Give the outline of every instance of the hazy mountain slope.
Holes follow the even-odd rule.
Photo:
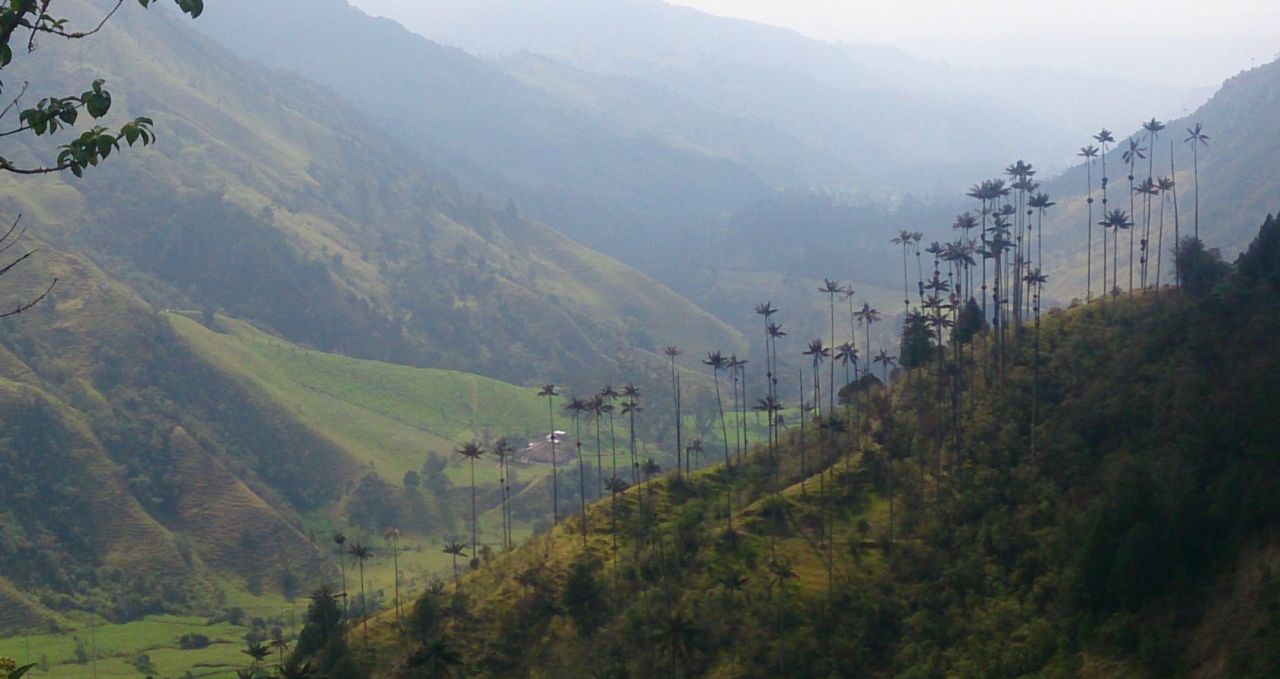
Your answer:
[[[425,151],[434,162],[456,172],[465,182],[503,198],[514,197],[521,210],[553,225],[586,244],[634,262],[653,263],[644,250],[633,247],[640,232],[668,236],[684,226],[714,220],[763,188],[759,179],[743,165],[687,147],[674,146],[653,135],[630,132],[608,119],[590,115],[457,49],[430,42],[389,21],[369,17],[339,0],[271,0],[267,2],[232,0],[211,7],[197,27],[244,55],[267,65],[297,73],[341,94],[402,144]],[[260,20],[245,24],[240,16],[250,13]]]
[[[1242,250],[1253,236],[1256,223],[1275,208],[1276,178],[1280,173],[1280,124],[1275,116],[1280,88],[1280,60],[1244,72],[1226,81],[1209,102],[1187,117],[1164,121],[1167,127],[1157,140],[1154,173],[1157,178],[1170,175],[1170,144],[1172,140],[1177,183],[1178,229],[1184,238],[1194,233],[1194,181],[1192,149],[1185,142],[1188,128],[1201,122],[1211,141],[1199,149],[1200,234],[1205,243],[1231,257]],[[1082,164],[1057,177],[1048,178],[1041,187],[1059,204],[1050,211],[1045,226],[1045,249],[1053,253],[1048,265],[1051,289],[1060,300],[1084,296],[1087,240],[1086,170]],[[1128,169],[1122,158],[1129,134],[1136,137],[1144,149],[1150,145],[1137,121],[1120,126],[1100,119],[1114,131],[1118,143],[1107,159],[1110,207],[1130,211]],[[1172,283],[1175,224],[1172,193],[1166,205],[1162,284]],[[1153,201],[1150,277],[1154,278],[1158,245],[1160,197]],[[1102,256],[1099,227],[1094,226],[1094,294],[1098,294]],[[1094,222],[1101,220],[1100,162],[1093,167]],[[1122,234],[1119,275],[1126,290],[1128,275],[1128,234]],[[1130,215],[1140,231],[1144,228],[1146,212],[1140,195],[1134,200],[1135,214]],[[1137,183],[1147,178],[1148,162],[1140,159],[1134,172]],[[1085,137],[1079,145],[1093,142]]]
[[[249,65],[174,19],[126,11],[89,48],[116,88],[118,113],[145,112],[156,119],[161,142],[155,150],[126,155],[110,168],[79,181],[51,177],[27,182],[3,181],[7,212],[25,212],[28,225],[64,247],[87,249],[159,306],[208,306],[253,319],[288,338],[328,350],[404,363],[466,369],[517,380],[537,380],[599,370],[612,364],[616,352],[635,346],[648,351],[673,340],[694,349],[735,346],[735,332],[651,279],[567,239],[550,228],[460,192],[451,179],[387,139],[385,128],[312,84]],[[74,46],[53,63],[53,53],[37,52],[31,66],[49,74],[50,84],[83,80]]]
[[[409,27],[425,36],[481,54],[500,55],[525,50],[545,54],[595,72],[634,75],[693,95],[695,100],[755,120],[769,120],[808,142],[807,134],[818,134],[835,147],[817,146],[812,150],[825,154],[824,183],[857,180],[840,186],[908,188],[956,181],[946,165],[999,160],[1016,149],[1048,153],[1089,129],[1083,122],[1103,113],[1136,118],[1150,110],[1161,117],[1177,111],[1188,92],[1132,76],[1076,74],[1066,63],[1062,69],[970,71],[915,58],[889,46],[827,44],[784,29],[715,16],[653,0],[431,0],[405,7],[383,0],[355,0],[371,12],[404,17]],[[867,134],[910,142],[917,138],[964,151],[962,156],[930,155],[929,148],[853,145]],[[741,88],[766,95],[768,106],[749,108],[736,106]],[[813,119],[797,121],[780,102],[800,105]],[[710,71],[719,82],[709,88],[700,83],[699,74]],[[874,151],[874,155],[842,156],[846,148]],[[903,109],[921,109],[923,120],[899,115]],[[933,129],[930,124],[945,120],[952,129]],[[1070,156],[1062,154],[1053,156],[1055,167]],[[834,115],[841,110],[857,113],[856,118]]]

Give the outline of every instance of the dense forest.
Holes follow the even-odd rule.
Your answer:
[[[1189,239],[1181,256],[1185,285],[1049,313],[1038,338],[1029,331],[1008,350],[1004,367],[992,362],[990,328],[965,343],[930,346],[930,359],[895,376],[892,386],[848,390],[835,415],[788,427],[741,458],[702,472],[651,478],[606,498],[552,532],[478,564],[477,572],[421,597],[401,621],[385,615],[373,642],[347,634],[354,653],[401,656],[378,671],[389,676],[443,676],[451,668],[465,676],[706,676],[1170,676],[1202,673],[1265,676],[1280,668],[1275,638],[1274,520],[1277,510],[1275,439],[1280,416],[1270,386],[1279,376],[1280,221],[1270,217],[1249,249],[1231,266]],[[313,603],[309,633],[332,635],[316,662],[326,668],[343,636],[323,624],[324,592]],[[415,651],[397,654],[400,634],[413,641]]]

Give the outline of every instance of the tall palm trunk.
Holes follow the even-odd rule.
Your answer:
[[[359,568],[362,611],[362,631],[364,643],[366,648],[368,647],[368,639],[367,622],[368,618],[367,611],[367,597],[365,591],[365,581],[363,569],[364,558],[356,558]]]
[[[799,390],[800,400],[799,408],[800,424],[800,443],[799,447],[800,469],[800,474],[802,490],[802,495],[807,496],[807,488],[806,481],[807,477],[806,448],[806,406],[805,402],[806,394],[806,390],[804,385],[803,368],[798,371],[799,376],[800,392]]]
[[[575,443],[580,471],[580,505],[582,526],[581,527],[581,534],[583,547],[585,548],[587,544],[588,520],[586,508],[586,482],[585,465],[582,452],[582,443],[580,433],[580,413],[575,410],[574,415]]]
[[[477,558],[477,516],[476,489],[474,467],[475,459],[473,456],[470,460],[471,511],[472,517],[471,525],[472,549],[472,559]],[[363,567],[361,563],[361,571]]]
[[[593,416],[595,422],[597,463],[596,474],[596,481],[597,499],[602,499],[604,487],[603,470],[601,424],[603,417],[603,412],[596,412]]]
[[[727,422],[725,416],[718,377],[718,367],[713,367],[713,380],[714,382],[720,421],[722,426],[722,434],[724,457],[726,468],[731,467],[731,459],[729,453],[727,430]]]
[[[556,448],[557,438],[555,426],[554,409],[552,398],[554,396],[550,394],[547,397],[549,413],[550,441],[551,449],[552,478],[553,496],[553,527],[558,525],[558,478]]]
[[[1086,303],[1092,300],[1092,240],[1093,222],[1092,169],[1092,159],[1086,157],[1087,176],[1088,184],[1088,195],[1087,199],[1088,213],[1087,265],[1087,284]]]
[[[1157,265],[1155,275],[1155,289],[1158,296],[1161,282],[1163,247],[1163,239],[1165,216],[1165,210],[1167,202],[1167,197],[1166,192],[1161,190],[1161,202],[1159,214],[1159,231],[1157,241]]]
[[[1178,206],[1176,175],[1173,140],[1170,140],[1170,177],[1174,180],[1172,200],[1174,213],[1174,224],[1175,228],[1174,245],[1175,281],[1176,286],[1181,286],[1181,277],[1179,255],[1180,257],[1180,228]]]
[[[1199,196],[1198,165],[1198,141],[1192,143],[1193,149],[1193,165],[1194,187],[1194,230],[1193,234],[1195,239],[1199,241],[1199,209],[1200,205]]]

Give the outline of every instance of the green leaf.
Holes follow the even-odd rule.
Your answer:
[[[106,115],[111,106],[111,96],[106,90],[100,90],[87,97],[84,101],[87,112],[94,118],[100,118]]]

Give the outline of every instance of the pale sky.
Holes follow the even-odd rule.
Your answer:
[[[1275,59],[1280,50],[1280,1],[1274,0],[1052,0],[667,0],[672,4],[687,5],[712,14],[736,17],[784,27],[831,42],[891,44],[916,55],[965,67],[1002,67],[1020,63],[1037,66],[1056,65],[1084,71],[1148,69],[1161,72],[1164,80],[1184,85],[1211,85],[1245,68]]]

